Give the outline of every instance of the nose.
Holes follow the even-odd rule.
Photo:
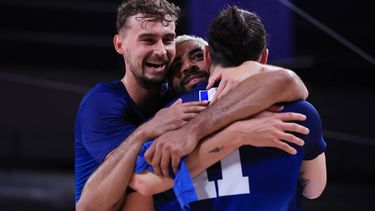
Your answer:
[[[183,75],[185,75],[193,70],[194,70],[198,69],[197,65],[188,59],[187,58],[184,62],[183,60],[183,65],[181,67],[181,71]]]
[[[165,46],[162,40],[159,40],[156,44],[155,42],[154,48],[154,52],[156,55],[163,56],[167,54],[167,51]]]

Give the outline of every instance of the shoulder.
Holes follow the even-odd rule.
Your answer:
[[[128,96],[124,86],[122,85],[121,81],[114,81],[112,82],[103,82],[99,83],[84,96],[81,102],[79,110],[80,112],[85,111],[90,111],[100,113],[107,112],[111,112],[111,110],[117,110],[125,108],[130,102],[130,97]]]
[[[295,101],[291,103],[286,104],[285,103],[283,112],[295,112],[303,114],[307,116],[306,122],[319,123],[320,126],[321,122],[320,116],[316,108],[310,103],[304,100],[298,100],[300,101]]]
[[[111,82],[103,82],[99,83],[91,90],[86,94],[84,98],[87,100],[89,100],[93,98],[107,98],[112,99],[110,98],[126,97],[124,98],[128,97],[125,87],[122,85],[121,81],[115,81]]]
[[[304,160],[310,160],[315,158],[323,152],[326,151],[327,145],[324,139],[323,135],[322,122],[319,113],[313,105],[306,101],[300,100],[302,101],[296,101],[285,105],[285,111],[292,112],[302,113],[302,114],[306,115],[306,120],[298,123],[310,129],[309,135],[301,136],[305,140],[305,145],[303,146],[305,153]]]
[[[294,112],[303,114],[306,116],[306,120],[298,123],[300,124],[308,128],[309,128],[310,132],[307,136],[308,137],[312,137],[313,139],[317,139],[317,138],[322,136],[322,122],[320,116],[318,112],[313,105],[306,101],[302,100],[298,101],[296,101],[285,105],[283,112]]]
[[[293,102],[284,104],[285,108],[284,110],[289,111],[297,111],[309,113],[309,112],[318,113],[316,109],[312,104],[307,101],[303,100],[298,100]]]

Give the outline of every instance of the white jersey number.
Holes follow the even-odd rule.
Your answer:
[[[217,190],[215,185],[215,181],[209,181],[207,176],[207,172],[205,171],[192,179],[199,199],[201,200],[211,198],[216,198],[216,197],[233,195],[250,193],[250,189],[249,180],[247,176],[243,176],[240,158],[239,150],[235,150],[232,154],[221,160],[222,175],[222,179],[217,180]]]

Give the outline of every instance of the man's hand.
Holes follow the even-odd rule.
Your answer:
[[[151,146],[145,153],[145,157],[148,163],[152,165],[154,170],[155,174],[167,177],[169,174],[169,166],[171,160],[172,162],[172,167],[175,173],[177,172],[179,165],[181,157],[188,154],[193,151],[197,144],[199,140],[195,140],[191,139],[186,131],[185,126],[177,130],[170,131],[157,138]]]
[[[226,68],[217,68],[210,77],[206,89],[210,89],[215,83],[220,81],[219,86],[211,102],[213,102],[219,99],[230,91],[243,81],[248,78],[259,73],[266,71],[273,71],[281,68],[276,66],[268,65],[253,61],[247,61],[236,67]]]
[[[288,143],[292,143],[300,146],[304,146],[304,141],[291,133],[298,133],[306,135],[309,133],[309,129],[296,123],[292,123],[292,121],[304,121],[306,118],[306,116],[298,113],[273,113],[268,111],[264,111],[259,114],[253,117],[249,118],[245,120],[238,121],[230,125],[228,129],[238,134],[240,138],[236,140],[240,140],[239,146],[245,145],[249,145],[257,147],[271,147],[278,148],[288,153],[293,155],[297,153],[296,149],[290,146]]]
[[[210,76],[207,87],[205,88],[210,89],[216,82],[221,81],[215,95],[214,96],[212,102],[220,98],[226,94],[232,89],[236,87],[239,83],[248,78],[260,72],[264,69],[262,64],[254,61],[247,61],[237,67],[227,68],[217,68],[214,73]]]
[[[143,125],[147,131],[151,132],[150,138],[156,138],[165,133],[169,131],[177,129],[181,127],[203,110],[208,106],[208,101],[196,102],[192,102],[182,103],[182,99],[178,99],[175,103],[173,103],[170,107],[162,109],[156,113],[154,117]]]

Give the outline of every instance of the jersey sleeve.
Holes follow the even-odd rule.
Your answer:
[[[104,93],[97,93],[87,100],[86,104],[80,112],[80,118],[82,142],[85,147],[91,155],[97,162],[101,163],[109,152],[118,146],[134,131],[136,127],[128,121],[124,115],[126,115],[127,105],[124,105],[124,102],[120,101],[115,94],[103,92]]]
[[[326,151],[327,145],[323,137],[322,124],[320,116],[317,110],[311,104],[306,101],[297,101],[285,107],[288,109],[285,111],[293,112],[297,112],[306,115],[307,119],[299,124],[309,128],[310,132],[307,136],[299,136],[305,141],[304,150],[304,160],[311,160],[315,158],[322,153]]]

